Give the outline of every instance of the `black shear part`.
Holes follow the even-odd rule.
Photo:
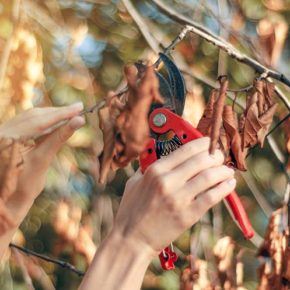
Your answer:
[[[165,54],[163,53],[159,53],[160,58],[164,64],[165,67],[167,72],[168,77],[167,78],[163,77],[167,82],[167,86],[169,86],[171,91],[171,94],[167,95],[168,87],[166,91],[163,89],[164,81],[160,82],[160,92],[164,99],[165,99],[165,104],[170,103],[174,106],[170,109],[173,110],[177,115],[181,116],[183,112],[185,102],[186,90],[184,79],[180,71],[173,61]],[[168,102],[167,99],[172,99]],[[167,94],[165,96],[163,92]]]

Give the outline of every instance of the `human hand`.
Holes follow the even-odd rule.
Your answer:
[[[217,150],[213,156],[208,153],[210,139],[206,137],[192,141],[186,144],[168,156],[161,159],[152,164],[143,175],[139,171],[128,181],[123,198],[118,211],[114,228],[112,233],[117,233],[139,245],[145,250],[151,251],[151,253],[158,253],[172,241],[176,239],[181,233],[199,220],[207,210],[223,199],[227,195],[235,188],[236,183],[233,170],[223,165],[224,157],[221,151]]]
[[[35,145],[23,152],[23,165],[18,178],[17,187],[16,192],[8,199],[8,205],[12,206],[12,210],[17,208],[22,204],[22,209],[26,203],[28,208],[44,187],[47,170],[51,163],[55,155],[68,138],[79,128],[85,123],[85,120],[79,115],[83,108],[83,103],[77,103],[70,106],[55,108],[52,107],[31,109],[20,114],[6,123],[0,125],[0,137],[11,138],[20,138],[22,139],[35,138]],[[21,211],[14,210],[16,214],[22,215]],[[40,138],[36,137],[43,136]]]

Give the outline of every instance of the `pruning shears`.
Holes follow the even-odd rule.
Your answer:
[[[169,154],[181,146],[192,140],[203,137],[202,133],[195,128],[181,117],[183,112],[185,102],[186,92],[185,83],[182,74],[175,64],[166,54],[160,53],[159,56],[168,74],[164,75],[157,71],[156,74],[159,80],[159,89],[160,93],[164,99],[164,104],[153,104],[150,111],[149,118],[149,124],[151,137],[144,151],[140,156],[140,163],[142,174],[146,171],[147,167],[161,157]],[[254,232],[246,212],[235,190],[225,198],[227,203],[245,238],[250,239],[254,236]],[[174,264],[177,260],[177,255],[174,251],[172,244],[159,253],[159,256],[162,268],[166,270],[170,270],[175,268]],[[160,136],[162,136],[171,133],[172,138],[165,140],[160,140]]]

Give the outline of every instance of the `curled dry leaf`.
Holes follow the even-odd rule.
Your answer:
[[[275,111],[276,111],[277,105],[273,100],[274,84],[272,84],[263,79],[264,80],[259,80],[254,83],[254,88],[252,94],[248,97],[246,110],[244,113],[244,126],[242,129],[242,144],[243,148],[247,148],[252,147],[259,143],[262,148],[267,134],[271,125]]]
[[[103,137],[104,147],[101,155],[99,159],[100,159],[100,174],[99,179],[100,183],[105,183],[106,180],[111,167],[112,160],[115,153],[115,142],[116,144],[115,135],[115,128],[114,121],[113,117],[110,116],[110,112],[108,107],[103,107],[105,108],[100,109],[98,115],[99,115],[100,129],[101,129],[103,133]]]
[[[100,126],[103,132],[104,138],[104,149],[100,159],[100,182],[105,183],[110,169],[115,169],[121,167],[125,167],[132,160],[136,159],[144,149],[148,141],[149,136],[148,113],[153,102],[163,102],[159,92],[159,83],[154,71],[153,65],[146,67],[141,80],[139,82],[137,69],[133,66],[128,66],[124,68],[128,86],[128,92],[122,100],[119,100],[117,96],[110,96],[106,106],[99,111],[100,122]]]
[[[232,165],[240,170],[246,170],[245,156],[245,152],[242,150],[241,141],[241,137],[238,130],[238,121],[236,113],[233,110],[232,106],[227,105],[224,107],[223,118],[223,124],[227,141],[229,145],[228,146],[230,149],[230,153],[227,159],[229,159],[227,161],[228,165]]]
[[[138,85],[137,82],[137,69],[132,66],[124,68],[128,84],[128,91],[127,102],[123,110],[117,120],[116,125],[119,135],[118,142],[125,146],[122,151],[117,149],[117,154],[114,159],[114,162],[117,166],[122,167],[126,166],[131,160],[136,158],[144,149],[149,137],[148,115],[152,102],[162,102],[162,99],[159,93],[159,83],[152,66],[147,67],[143,77]]]
[[[214,153],[219,139],[221,126],[222,126],[222,118],[223,110],[226,98],[226,92],[228,88],[228,82],[227,77],[223,76],[219,78],[220,84],[220,89],[219,89],[217,101],[215,102],[212,121],[213,122],[212,127],[212,129],[210,133],[211,140],[210,149],[210,153],[212,154]]]
[[[210,131],[212,123],[213,114],[214,106],[217,97],[218,91],[216,90],[212,90],[210,96],[209,100],[204,111],[203,115],[198,124],[197,128],[203,135],[208,136],[210,135]]]
[[[290,250],[289,243],[289,228],[287,224],[286,211],[283,207],[273,212],[265,235],[264,242],[260,248],[258,254],[258,256],[262,258],[263,262],[259,269],[260,283],[258,289],[261,290],[280,289],[283,290],[289,289],[290,283],[290,265],[289,254]]]

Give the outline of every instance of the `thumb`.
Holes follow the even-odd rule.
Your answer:
[[[63,145],[73,134],[76,130],[80,128],[85,124],[85,120],[84,118],[80,116],[76,116],[70,120],[65,124],[44,138],[41,143],[37,146],[36,152],[37,156],[41,156],[47,158],[48,162],[52,160],[55,155]]]

